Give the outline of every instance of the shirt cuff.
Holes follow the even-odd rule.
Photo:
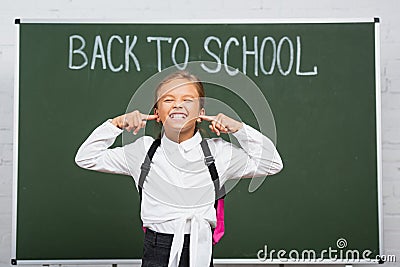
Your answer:
[[[243,122],[243,127],[233,134],[233,136],[235,136],[237,140],[246,140],[250,141],[261,140],[265,137],[262,133],[252,127],[248,125]]]
[[[249,128],[252,128],[246,124],[243,122],[242,121],[243,126],[237,131],[234,133],[231,134],[236,137],[238,139],[248,139],[248,134]]]

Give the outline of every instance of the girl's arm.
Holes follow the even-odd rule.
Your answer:
[[[230,144],[232,151],[232,156],[229,163],[230,167],[227,172],[227,178],[250,178],[271,175],[278,173],[283,169],[283,162],[273,142],[267,137],[255,129],[245,124],[244,124],[242,129],[233,134],[240,144],[241,148],[235,146]]]
[[[122,133],[124,129],[128,131],[132,131],[134,135],[142,128],[144,128],[147,120],[157,119],[159,117],[155,115],[148,115],[142,114],[138,111],[133,111],[133,112],[119,116],[105,122],[94,130],[84,143],[82,144],[77,153],[75,159],[76,164],[82,168],[104,172],[115,173],[119,174],[132,175],[132,171],[128,167],[127,160],[131,163],[141,162],[144,159],[143,154],[144,156],[143,142],[135,142],[127,146],[110,149],[109,148],[115,141],[118,135]]]
[[[129,173],[124,153],[124,149],[122,147],[118,147],[111,149],[108,148],[113,144],[115,140],[123,131],[111,123],[111,120],[108,120],[94,130],[80,147],[75,157],[75,161],[78,166],[82,168],[103,172],[123,174],[128,175]]]
[[[203,120],[209,121],[211,130],[219,135],[221,133],[232,133],[238,141],[241,147],[239,148],[232,144],[219,139],[215,140],[217,144],[216,159],[219,174],[223,183],[226,179],[243,178],[247,178],[258,177],[275,174],[282,170],[283,164],[280,156],[275,146],[271,140],[255,129],[243,123],[237,121],[223,114],[219,114],[216,116],[198,116]]]

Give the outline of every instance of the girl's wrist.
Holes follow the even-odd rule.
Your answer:
[[[119,117],[116,117],[112,119],[111,122],[113,125],[121,129],[121,128],[118,123]]]
[[[243,128],[243,123],[241,122],[237,122],[237,124],[234,128],[232,132],[232,133],[236,133],[238,131]]]
[[[236,132],[242,129],[243,127],[243,122],[239,122],[239,126]]]

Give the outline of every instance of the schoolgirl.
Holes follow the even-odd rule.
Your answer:
[[[211,151],[221,186],[229,179],[235,179],[271,175],[280,171],[283,167],[280,156],[271,140],[258,131],[244,123],[235,120],[221,113],[214,116],[206,115],[204,104],[205,93],[202,83],[196,76],[184,71],[179,71],[165,78],[156,89],[155,96],[154,114],[146,115],[137,110],[108,120],[96,128],[78,150],[75,160],[80,167],[92,170],[128,175],[133,177],[141,196],[141,217],[145,231],[142,266],[195,267],[213,266],[212,259],[212,229],[216,227],[217,220],[214,205],[216,192],[206,164],[202,146],[202,138],[196,126],[198,122],[208,121],[210,130],[218,135],[230,132],[237,139],[242,148],[237,147],[221,138],[206,139],[206,144]],[[142,165],[151,146],[156,143],[152,137],[146,136],[141,137],[131,144],[121,147],[109,148],[124,130],[137,134],[146,124],[147,120],[155,120],[162,125],[163,129],[161,138],[156,147],[148,168]],[[143,173],[143,169],[147,169],[142,189],[139,185],[139,178]]]

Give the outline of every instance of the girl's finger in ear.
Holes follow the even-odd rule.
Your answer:
[[[215,116],[200,115],[199,114],[199,118],[206,121],[210,121],[210,122],[215,120]]]
[[[141,114],[141,119],[144,120],[155,120],[159,118],[159,116],[155,114],[145,115],[147,114]]]

